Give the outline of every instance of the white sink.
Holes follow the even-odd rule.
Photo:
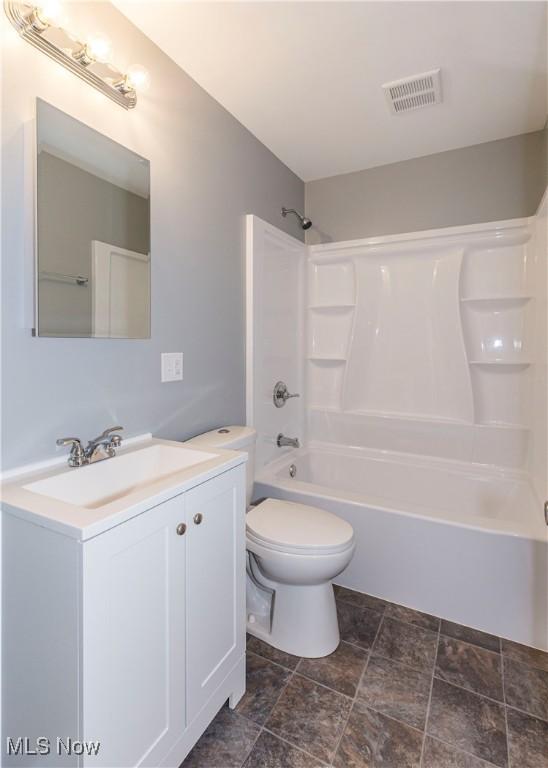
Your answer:
[[[96,509],[130,494],[156,481],[217,457],[217,454],[181,447],[162,444],[156,444],[87,466],[75,469],[38,481],[22,486],[27,491],[89,509]]]

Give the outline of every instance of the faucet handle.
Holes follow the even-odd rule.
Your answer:
[[[82,447],[81,442],[78,438],[68,437],[64,438],[60,438],[56,440],[56,446],[63,446],[72,445],[73,448]]]
[[[111,439],[111,443],[113,447],[117,448],[121,445],[122,441],[122,440],[121,436],[117,435],[113,435]]]
[[[97,443],[106,438],[111,434],[115,432],[123,431],[123,426],[115,426],[106,429],[97,437],[90,441],[90,443]]]
[[[279,381],[274,385],[273,395],[273,399],[274,405],[278,408],[283,407],[288,399],[300,397],[300,395],[296,393],[293,394],[289,392],[287,385],[283,381]]]
[[[112,433],[116,432],[123,431],[123,426],[115,426],[113,427],[108,428],[102,433],[101,437],[107,437]]]
[[[58,446],[65,446],[72,445],[68,464],[72,467],[78,467],[83,465],[86,461],[85,452],[82,446],[81,441],[77,438],[68,437],[66,438],[60,438],[55,441]]]

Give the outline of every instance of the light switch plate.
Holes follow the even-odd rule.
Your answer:
[[[161,353],[161,383],[168,382],[179,381],[183,379],[183,352],[174,352],[170,353]]]

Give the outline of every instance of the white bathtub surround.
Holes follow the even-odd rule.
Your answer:
[[[421,419],[370,413],[359,413],[312,407],[308,409],[308,439],[314,441],[339,445],[374,449],[391,452],[433,457],[503,468],[522,469],[527,466],[531,436],[528,428],[517,426],[468,424],[431,419]]]
[[[533,221],[525,219],[310,247],[309,254],[308,337],[308,407],[319,409],[417,421],[485,426],[483,441],[492,429],[492,446],[497,445],[501,426],[520,431],[532,427],[533,414],[528,411],[532,366],[534,362],[535,298],[539,298],[538,274],[541,264],[531,243]],[[424,444],[412,452],[437,453],[434,442],[427,451]]]
[[[306,349],[289,377],[305,376],[305,398],[284,414],[284,432],[295,435],[305,417],[304,451],[264,451],[254,493],[313,504],[337,513],[355,527],[357,554],[339,580],[341,584],[527,644],[548,648],[546,571],[548,539],[543,514],[547,468],[546,435],[546,243],[544,203],[536,217],[293,249],[293,258],[306,263],[307,282],[286,314],[285,323],[299,329],[302,315],[306,317]],[[257,387],[257,356],[247,375],[254,407],[247,414],[270,447],[281,421],[267,400],[264,376]],[[248,281],[262,278],[249,264],[265,263],[274,271],[277,252],[262,247],[258,231],[273,229],[254,219],[254,239],[248,239]],[[260,325],[263,304],[271,311],[274,298],[263,284],[261,305],[248,296],[248,318],[260,317],[253,338],[255,350],[269,347]],[[260,358],[276,381],[276,365],[283,354]],[[298,470],[294,480],[288,474],[292,462]]]
[[[544,195],[536,215],[532,222],[533,233],[532,244],[536,259],[536,305],[534,335],[534,356],[538,363],[533,368],[531,406],[534,416],[530,439],[531,443],[529,467],[534,485],[540,499],[548,499],[548,372],[548,310],[547,306],[548,290],[548,189]]]
[[[546,438],[531,440],[531,432],[546,432],[542,414],[532,406],[531,393],[545,381],[546,335],[546,245],[542,243],[542,208],[537,217],[306,247],[255,217],[248,217],[247,306],[247,414],[259,432],[258,466],[278,456],[274,438],[278,431],[304,433],[304,417],[311,437],[331,442],[395,450],[516,468],[537,467],[536,475],[546,473]],[[277,412],[271,408],[271,387],[280,377],[306,384],[304,396]],[[309,273],[305,285],[301,277],[304,267]],[[307,336],[303,349],[301,333]]]
[[[246,247],[248,255],[246,262],[246,422],[257,430],[256,462],[259,467],[278,457],[282,449],[276,446],[276,437],[279,431],[289,436],[303,438],[305,427],[305,387],[303,360],[305,349],[305,323],[304,306],[306,245],[254,216],[246,216]],[[274,408],[272,399],[274,386],[280,380],[284,381],[291,392],[299,393],[301,397],[288,400],[283,408]]]

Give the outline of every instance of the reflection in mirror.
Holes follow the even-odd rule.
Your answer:
[[[150,166],[148,161],[43,101],[37,99],[37,331],[39,336],[123,338],[150,338]]]

